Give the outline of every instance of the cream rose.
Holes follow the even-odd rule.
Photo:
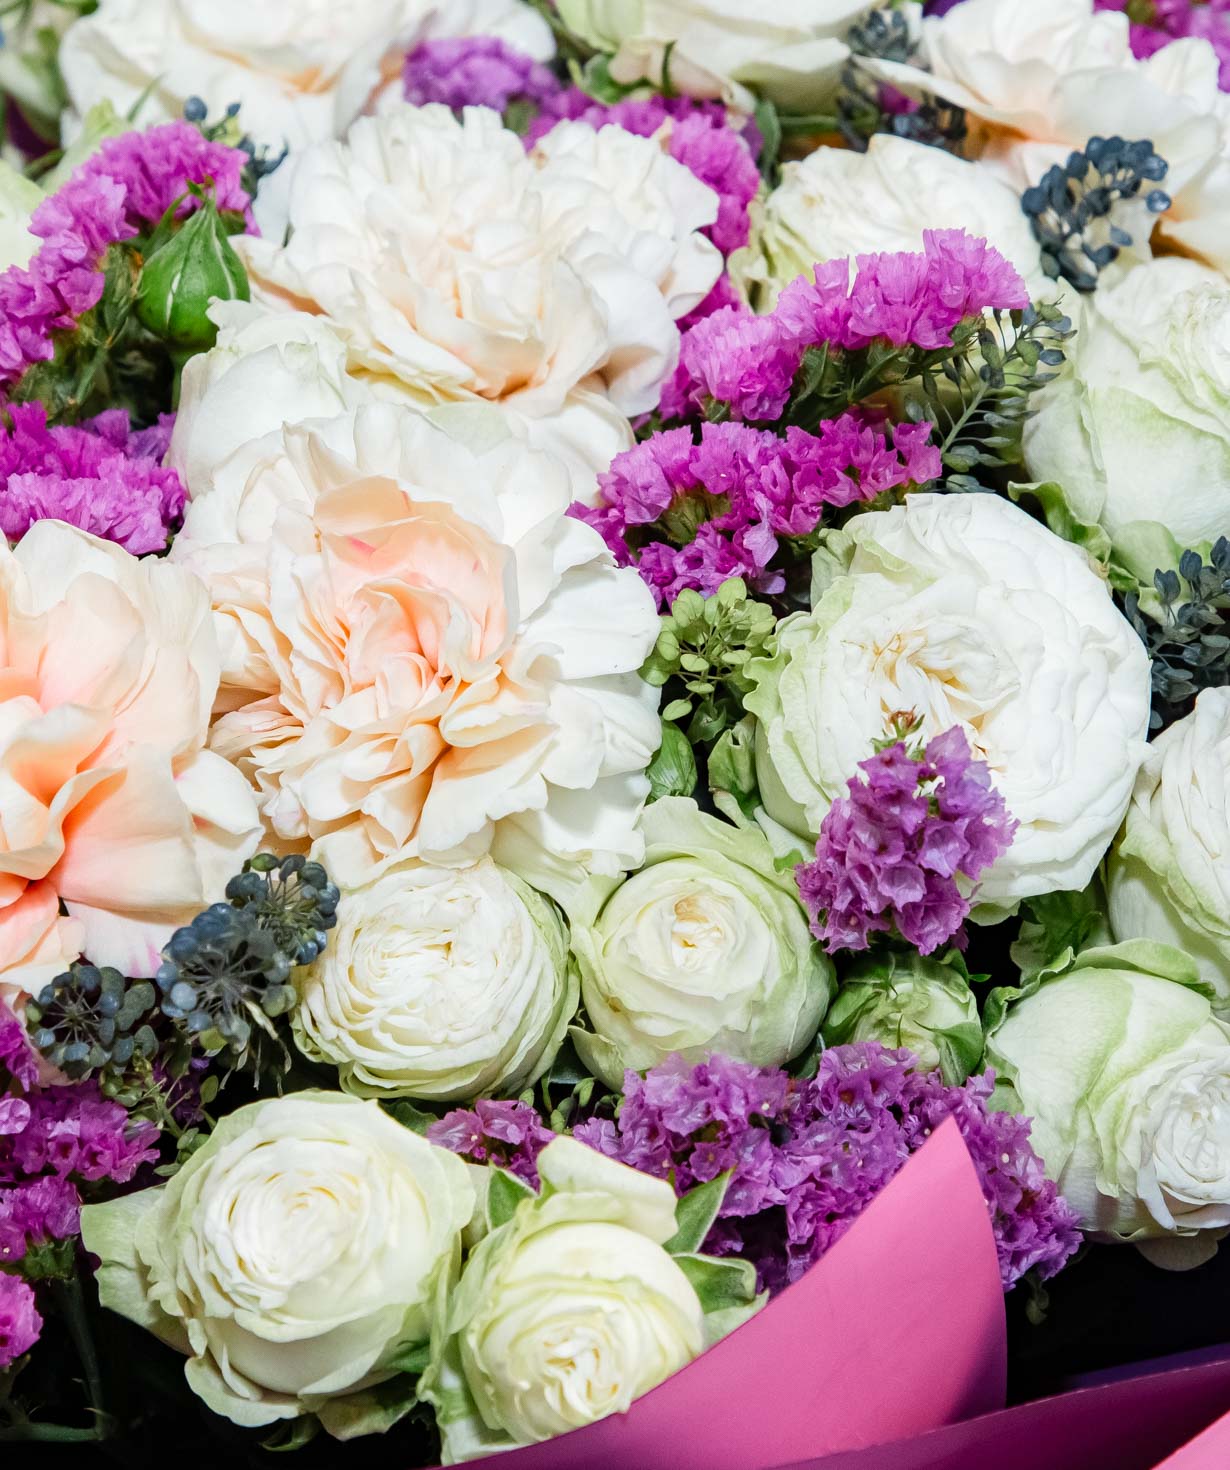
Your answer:
[[[540,1195],[504,1179],[507,1204],[498,1215],[487,1205],[492,1230],[472,1254],[432,1343],[432,1361],[420,1384],[435,1407],[443,1438],[443,1463],[456,1464],[500,1450],[540,1442],[630,1408],[632,1404],[758,1310],[754,1270],[746,1261],[716,1261],[694,1254],[702,1242],[680,1231],[671,1185],[615,1162],[570,1138],[559,1138],[539,1154]]]
[[[396,1377],[399,1357],[429,1338],[442,1280],[457,1269],[461,1233],[473,1212],[475,1197],[463,1161],[393,1121],[376,1105],[334,1093],[306,1092],[251,1104],[220,1120],[207,1141],[166,1185],[82,1210],[82,1230],[87,1249],[103,1259],[98,1275],[102,1303],[146,1327],[188,1357],[185,1372],[189,1385],[213,1411],[249,1428],[313,1412],[343,1438],[360,1428],[363,1390]]]
[[[275,151],[340,136],[389,80],[397,77],[405,50],[427,37],[495,34],[542,61],[555,51],[547,23],[521,0],[314,0],[160,0],[102,0],[97,11],[72,25],[60,49],[60,64],[73,109],[82,116],[99,102],[110,101],[123,114],[140,104],[139,121],[145,124],[181,117],[188,98],[202,97],[215,119],[238,101],[242,128],[259,143]]]
[[[834,967],[813,942],[792,876],[777,872],[768,842],[756,829],[743,830],[701,812],[693,800],[671,798],[652,803],[641,821],[646,844],[645,865],[614,889],[596,879],[570,907],[572,942],[589,1029],[571,1033],[584,1061],[609,1087],[620,1090],[626,1068],[642,1072],[674,1055],[699,1062],[715,1052],[760,1066],[780,1067],[803,1051],[814,1039],[834,989]]]
[[[0,981],[29,991],[45,973],[44,965],[75,959],[82,948],[93,961],[141,978],[154,975],[163,943],[211,900],[254,849],[260,832],[256,809],[245,782],[225,761],[203,748],[218,677],[218,652],[205,588],[184,570],[154,559],[142,560],[60,522],[36,523],[14,551],[0,540],[0,932]]]
[[[220,710],[210,744],[250,778],[269,829],[284,843],[316,842],[335,879],[351,886],[366,879],[373,863],[398,854],[456,864],[505,846],[516,851],[513,869],[535,882],[530,869],[553,862],[613,873],[637,862],[642,845],[635,823],[649,786],[644,771],[659,739],[657,695],[637,673],[657,637],[652,597],[634,571],[617,569],[595,532],[568,516],[569,478],[561,466],[508,438],[472,449],[415,414],[375,405],[328,423],[284,432],[279,449],[244,482],[232,481],[192,501],[172,556],[199,572],[211,590],[224,656]]]
[[[963,228],[990,241],[1020,272],[1034,300],[1055,292],[1042,269],[1040,249],[1021,207],[1020,194],[984,166],[959,159],[943,150],[887,135],[876,135],[865,153],[821,146],[802,161],[784,164],[781,184],[754,209],[750,245],[731,258],[731,274],[756,310],[770,311],[783,287],[818,263],[873,252],[921,251],[925,229]]]
[[[394,864],[360,887],[344,893],[337,928],[324,955],[296,980],[300,997],[294,1016],[295,1037],[306,1054],[338,1067],[343,1088],[360,1095],[410,1097],[440,1102],[461,1102],[500,1093],[514,1094],[533,1083],[552,1062],[577,1004],[577,984],[568,967],[566,929],[549,901],[488,859],[461,869],[440,869],[412,861]]]
[[[1083,304],[1069,360],[1057,378],[1038,395],[1036,414],[1025,424],[1025,456],[1031,479],[1060,483],[1069,507],[1082,522],[1102,525],[1114,540],[1127,540],[1136,522],[1160,522],[1185,548],[1230,533],[1230,285],[1222,276],[1191,261],[1168,257],[1132,269],[1119,284],[1102,286]]]
[[[290,242],[245,237],[236,244],[250,272],[253,300],[268,311],[307,309],[326,320],[346,343],[349,371],[380,392],[425,404],[488,402],[536,420],[551,420],[600,392],[624,415],[651,409],[678,356],[677,320],[705,296],[721,271],[721,256],[699,232],[716,217],[717,196],[653,142],[612,126],[597,132],[581,124],[560,125],[531,156],[492,111],[470,108],[461,122],[446,107],[405,108],[357,122],[346,145],[328,144],[305,150],[289,178]]]
[[[1202,980],[1213,988],[1219,1013],[1230,1011],[1230,689],[1215,688],[1200,694],[1194,712],[1165,731],[1152,745],[1137,782],[1124,830],[1107,867],[1110,924],[1117,940],[1149,939],[1181,948],[1197,963]]]
[[[898,713],[914,711],[927,738],[959,725],[1020,825],[1011,848],[979,884],[982,901],[1002,905],[1054,891],[1084,889],[1122,822],[1146,747],[1150,700],[1149,663],[1142,645],[1084,555],[1006,500],[988,495],[912,495],[902,508],[857,516],[829,546],[846,561],[809,614],[798,614],[781,624],[777,657],[752,668],[759,683],[746,705],[758,718],[756,766],[768,818],[812,842],[825,815]]]
[[[1147,137],[1169,165],[1165,186],[1174,203],[1157,224],[1159,237],[1225,271],[1230,263],[1230,104],[1218,88],[1219,62],[1211,45],[1205,40],[1182,39],[1141,62],[1131,52],[1128,15],[1094,10],[1092,0],[1039,0],[1030,4],[1004,4],[1002,0],[965,0],[945,15],[922,22],[926,71],[888,62],[868,63],[885,79],[905,88],[935,93],[965,109],[972,122],[974,153],[1001,169],[1017,191],[1040,180],[1045,171],[1095,136]]]
[[[26,267],[43,242],[28,231],[31,217],[44,197],[42,189],[6,162],[0,159],[0,272],[15,266]]]
[[[755,11],[742,0],[566,0],[559,0],[558,9],[566,25],[598,50],[611,54],[610,73],[619,83],[668,82],[671,91],[698,98],[721,98],[750,112],[758,92],[793,110],[813,110],[830,96],[848,51],[843,39],[850,26],[870,8],[866,0],[780,0],[770,9]]]

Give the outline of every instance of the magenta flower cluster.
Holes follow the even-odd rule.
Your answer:
[[[994,1081],[991,1073],[950,1088],[937,1072],[922,1071],[913,1055],[869,1042],[834,1048],[822,1055],[815,1079],[797,1080],[778,1070],[762,1070],[718,1056],[693,1067],[674,1057],[642,1078],[629,1072],[617,1120],[583,1123],[574,1135],[609,1156],[672,1182],[679,1194],[732,1170],[730,1187],[705,1249],[713,1254],[740,1254],[756,1263],[762,1285],[776,1292],[795,1281],[823,1256],[948,1116],[955,1117],[976,1164],[993,1225],[1005,1291],[1034,1268],[1044,1280],[1058,1272],[1080,1244],[1076,1216],[1050,1181],[1030,1144],[1028,1119],[986,1110]]]
[[[250,201],[241,180],[247,157],[242,152],[205,139],[195,127],[179,122],[107,140],[60,190],[39,205],[28,231],[44,242],[27,268],[14,266],[0,274],[0,385],[16,383],[33,364],[49,360],[54,354],[53,333],[74,329],[77,320],[97,304],[105,287],[100,265],[109,247],[154,226],[177,200],[183,199],[182,215],[198,206],[187,193],[189,185],[211,185],[218,209],[246,215],[251,230]]]
[[[991,781],[988,765],[973,758],[964,731],[956,726],[931,740],[924,751],[911,752],[901,740],[861,764],[860,774],[848,782],[849,795],[835,802],[823,821],[814,861],[796,870],[800,894],[812,917],[812,931],[830,951],[867,949],[872,933],[898,934],[926,956],[955,937],[960,944],[975,882],[1009,848],[1017,826]]]
[[[43,1321],[36,1308],[34,1290],[24,1281],[0,1269],[0,1370],[22,1357],[36,1343],[41,1333]]]
[[[783,589],[783,575],[772,566],[782,538],[807,536],[818,527],[825,507],[844,507],[894,489],[928,482],[941,472],[940,454],[930,440],[930,423],[895,426],[892,440],[857,414],[821,424],[816,435],[791,427],[784,436],[736,423],[704,424],[697,444],[690,429],[666,430],[619,456],[599,479],[601,502],[596,509],[576,503],[569,513],[599,530],[621,566],[635,565],[664,608],[686,587],[711,595],[728,579],[741,576],[756,592],[773,593]]]
[[[538,1187],[537,1156],[556,1135],[544,1125],[534,1108],[521,1101],[484,1100],[476,1101],[472,1109],[454,1110],[441,1120],[429,1126],[426,1136],[432,1143],[465,1157],[472,1163],[500,1167],[534,1186]]]
[[[545,104],[559,93],[562,87],[550,69],[493,35],[425,40],[408,53],[403,70],[404,96],[413,105],[442,104],[457,111],[467,106],[488,107],[503,114],[514,100]]]
[[[162,466],[174,421],[169,416],[147,431],[132,432],[124,410],[111,410],[80,426],[48,427],[43,404],[12,405],[0,421],[0,532],[15,542],[38,520],[58,519],[115,543],[137,556],[164,550],[170,530],[182,514],[186,493],[176,471]]]

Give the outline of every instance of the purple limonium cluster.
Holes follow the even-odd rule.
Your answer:
[[[686,587],[711,595],[729,578],[740,577],[762,594],[782,591],[785,578],[772,565],[781,539],[807,536],[819,526],[824,509],[869,500],[889,490],[928,482],[941,472],[940,452],[930,443],[931,424],[895,426],[892,439],[853,412],[820,425],[816,434],[791,427],[784,436],[738,423],[704,424],[697,444],[690,428],[664,430],[616,458],[599,480],[601,499],[597,508],[576,504],[569,513],[598,528],[621,566],[635,565],[664,608]]]
[[[45,406],[35,403],[11,406],[0,420],[0,531],[12,542],[20,538],[37,520],[58,519],[113,542],[137,556],[162,551],[185,506],[185,490],[175,470],[163,467],[174,419],[167,415],[150,429],[133,433],[124,410],[111,410],[80,426],[47,427]]]
[[[534,1186],[538,1187],[537,1156],[556,1135],[544,1125],[534,1108],[521,1101],[484,1100],[476,1101],[472,1109],[454,1110],[440,1121],[429,1126],[426,1136],[432,1143],[450,1150],[477,1164],[493,1165],[509,1172]]]
[[[26,1282],[0,1269],[0,1370],[4,1369],[26,1353],[37,1341],[41,1333],[43,1321],[36,1308],[34,1291]]]
[[[403,74],[405,100],[417,106],[437,103],[458,111],[467,106],[485,106],[503,114],[514,100],[543,105],[560,93],[562,87],[550,69],[493,35],[425,40],[407,54]]]
[[[199,206],[188,192],[189,186],[211,186],[218,209],[245,215],[251,231],[250,200],[241,180],[247,157],[240,151],[209,140],[187,122],[177,122],[105,141],[62,188],[38,206],[27,229],[44,242],[27,267],[12,267],[0,274],[0,386],[16,383],[29,368],[54,356],[54,332],[73,330],[78,319],[99,303],[105,285],[101,263],[109,247],[155,226],[178,199],[184,216]]]
[[[902,739],[860,764],[860,774],[848,782],[849,795],[835,802],[822,823],[815,860],[796,869],[799,892],[812,917],[812,932],[830,951],[867,949],[872,933],[898,934],[926,956],[954,938],[960,945],[976,879],[1009,848],[1017,826],[991,781],[987,764],[973,758],[964,731],[955,726],[931,740],[923,750],[911,751]]]
[[[595,1120],[577,1127],[574,1135],[604,1153],[646,1172],[671,1179],[679,1194],[732,1170],[730,1187],[704,1250],[717,1255],[740,1253],[756,1263],[762,1286],[777,1291],[794,1282],[823,1256],[947,1117],[954,1116],[974,1159],[992,1220],[1005,1291],[1033,1268],[1044,1280],[1059,1271],[1079,1245],[1078,1219],[1049,1180],[1029,1141],[1029,1120],[986,1109],[995,1081],[989,1072],[958,1087],[946,1086],[939,1073],[922,1070],[912,1054],[868,1042],[833,1048],[821,1057],[817,1076],[805,1081],[717,1056],[694,1067],[675,1057],[645,1075],[626,1074],[624,1100],[615,1121]]]

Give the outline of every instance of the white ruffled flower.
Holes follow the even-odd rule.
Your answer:
[[[1131,52],[1128,17],[1121,12],[1095,11],[1091,0],[1045,0],[1008,5],[1002,0],[965,0],[944,16],[922,21],[926,71],[890,62],[871,63],[880,76],[908,90],[932,92],[965,109],[971,121],[974,148],[985,161],[997,164],[1018,191],[1040,180],[1046,170],[1095,137],[1149,138],[1170,167],[1164,185],[1174,204],[1156,224],[1160,238],[1225,270],[1230,269],[1230,103],[1219,89],[1219,62],[1211,44],[1199,39],[1176,40],[1146,60],[1137,60]]]
[[[1021,207],[1020,194],[986,167],[959,159],[943,150],[887,135],[876,135],[865,153],[823,146],[801,161],[784,164],[781,184],[755,209],[750,245],[732,258],[730,271],[757,311],[771,310],[782,287],[820,262],[874,252],[921,251],[927,229],[961,228],[986,239],[1018,269],[1034,300],[1055,293],[1042,268],[1040,249]]]
[[[549,60],[555,49],[546,21],[521,0],[270,0],[102,0],[96,12],[74,23],[61,45],[60,65],[74,112],[81,117],[99,102],[108,101],[124,114],[140,103],[139,122],[147,124],[181,117],[188,98],[201,97],[214,118],[238,101],[242,128],[259,143],[275,151],[339,136],[385,86],[397,81],[405,51],[427,38],[496,35],[538,60]]]
[[[612,126],[597,132],[582,124],[561,125],[528,157],[519,138],[491,110],[469,109],[461,122],[444,106],[405,107],[356,123],[347,143],[316,146],[300,155],[289,181],[290,242],[248,238],[236,242],[251,276],[253,299],[267,310],[309,309],[335,328],[346,344],[349,371],[382,392],[421,403],[486,402],[545,423],[585,405],[585,394],[601,393],[625,416],[651,410],[678,357],[677,320],[705,297],[721,270],[721,256],[699,232],[716,217],[717,196],[653,142]]]
[[[337,1066],[343,1088],[363,1096],[410,1097],[437,1102],[462,1102],[498,1094],[514,1094],[533,1084],[554,1058],[577,1003],[577,982],[568,970],[566,929],[550,902],[487,858],[472,866],[456,869],[432,867],[412,860],[390,865],[372,880],[344,893],[337,927],[323,956],[296,980],[301,997],[293,1019],[297,1040],[308,1055]]]
[[[470,448],[418,415],[378,404],[332,421],[284,431],[279,448],[245,479],[229,478],[191,502],[172,557],[198,571],[211,590],[223,653],[222,692],[211,744],[251,778],[268,827],[284,842],[315,842],[340,883],[362,882],[375,862],[398,853],[454,864],[507,842],[518,850],[510,866],[521,875],[545,857],[612,874],[636,863],[642,846],[635,824],[649,786],[644,771],[659,740],[656,694],[637,673],[657,638],[652,596],[633,570],[618,570],[593,529],[565,515],[571,488],[564,468],[507,437]]]
[[[1060,375],[1038,395],[1037,411],[1025,427],[1025,457],[1031,479],[1061,484],[1068,505],[1082,522],[1102,525],[1114,540],[1126,542],[1135,522],[1158,522],[1185,548],[1230,531],[1230,289],[1223,276],[1192,261],[1166,257],[1132,269],[1118,284],[1103,286],[1083,303],[1068,361]]]
[[[770,819],[813,841],[827,812],[900,711],[920,715],[925,738],[959,725],[1020,825],[1011,848],[980,883],[979,897],[1004,906],[1032,896],[1086,887],[1122,821],[1146,747],[1150,700],[1149,664],[1142,645],[1084,555],[1007,501],[990,495],[913,495],[903,507],[857,516],[830,545],[847,562],[808,614],[797,614],[780,625],[778,657],[752,669],[760,683],[746,704],[758,716],[757,765],[761,796]]]
[[[1171,726],[1153,743],[1138,778],[1124,831],[1108,866],[1109,910],[1112,929],[1117,940],[1148,939],[1177,946],[1193,958],[1204,981],[1216,991],[1219,1012],[1230,1011],[1230,688],[1203,691],[1192,714]]]
[[[15,266],[26,267],[43,242],[28,231],[31,217],[44,197],[43,192],[37,184],[25,178],[17,169],[0,159],[0,272]]]

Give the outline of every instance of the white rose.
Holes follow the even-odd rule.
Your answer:
[[[851,24],[869,9],[868,0],[779,0],[770,8],[755,10],[743,0],[576,0],[559,0],[559,11],[566,25],[601,52],[612,53],[611,74],[618,81],[629,85],[645,79],[657,83],[667,80],[675,93],[702,98],[721,98],[751,112],[754,90],[797,112],[815,108],[829,98],[848,51],[843,39]]]
[[[943,150],[887,135],[876,135],[865,153],[821,146],[802,161],[784,164],[782,182],[754,211],[751,244],[732,258],[731,273],[757,311],[771,310],[783,286],[821,262],[873,252],[921,252],[925,229],[963,228],[990,241],[1021,273],[1034,300],[1055,293],[1042,269],[1040,249],[1021,207],[1020,194],[984,166],[959,159]]]
[[[611,874],[636,865],[643,845],[635,824],[649,787],[644,771],[660,738],[656,692],[638,676],[658,632],[652,596],[633,569],[618,569],[594,530],[569,516],[570,480],[561,466],[506,436],[464,443],[419,415],[375,404],[335,420],[284,431],[277,448],[245,479],[226,477],[191,502],[171,557],[195,570],[210,589],[223,656],[222,693],[210,743],[252,781],[266,824],[283,842],[320,842],[323,861],[342,885],[363,882],[374,863],[399,854],[453,864],[488,852],[539,888],[566,878],[569,865]]]
[[[260,144],[276,152],[341,135],[390,77],[397,77],[405,50],[427,37],[496,34],[542,61],[555,50],[546,21],[518,0],[355,0],[157,0],[102,0],[96,12],[76,22],[65,36],[59,61],[73,109],[80,116],[101,101],[110,101],[124,114],[140,103],[139,119],[143,124],[179,118],[189,97],[202,97],[215,119],[238,101],[241,127]]]
[[[209,1408],[243,1426],[257,1426],[314,1412],[339,1433],[350,1432],[359,1404],[346,1397],[395,1377],[397,1359],[430,1336],[441,1278],[456,1269],[462,1231],[473,1212],[475,1197],[464,1162],[393,1121],[375,1104],[333,1093],[309,1092],[251,1104],[220,1120],[209,1138],[167,1185],[82,1210],[82,1231],[88,1249],[102,1258],[99,1281],[102,1303],[148,1328],[188,1357],[186,1380]]]
[[[651,410],[678,358],[677,319],[703,299],[721,271],[721,255],[699,232],[716,217],[717,196],[655,143],[612,126],[597,132],[579,123],[558,127],[532,156],[491,110],[469,108],[462,122],[442,106],[404,107],[356,123],[346,145],[323,144],[302,153],[289,176],[290,242],[246,237],[236,242],[251,277],[253,300],[267,310],[309,309],[335,327],[347,345],[349,371],[380,389],[421,403],[484,402],[548,422],[598,390],[624,415]]]
[[[1230,532],[1230,285],[1219,275],[1188,260],[1165,258],[1132,269],[1118,284],[1104,286],[1085,301],[1068,362],[1056,381],[1038,395],[1037,412],[1024,429],[1026,462],[1032,479],[1059,483],[1073,512],[1086,523],[1100,523],[1114,539],[1122,538],[1135,521],[1161,522],[1185,548]]]
[[[1140,943],[1086,951],[1060,977],[1048,979],[1009,1008],[1006,1019],[989,1030],[986,1060],[1015,1095],[1011,1105],[1033,1119],[1032,1138],[1050,1176],[1080,1215],[1085,1229],[1119,1238],[1147,1239],[1230,1227],[1230,1026],[1215,1018],[1189,958],[1162,945]]]
[[[296,1038],[306,1054],[338,1067],[343,1088],[363,1096],[400,1096],[455,1103],[495,1094],[513,1094],[532,1084],[552,1062],[576,1006],[577,985],[568,968],[566,929],[550,902],[487,858],[470,867],[444,870],[411,861],[394,864],[367,883],[345,892],[337,927],[322,958],[296,978],[300,999],[294,1018]]]
[[[16,169],[0,159],[0,272],[15,266],[25,268],[44,242],[29,232],[30,218],[44,198],[42,188],[27,179]]]
[[[25,0],[16,6],[8,6],[0,21],[0,93],[18,105],[27,119],[46,137],[55,140],[62,105],[55,64],[56,43],[80,12],[73,4],[58,0]]]
[[[580,971],[582,997],[591,1030],[571,1033],[582,1056],[607,1085],[619,1090],[626,1069],[643,1071],[676,1054],[697,1062],[716,1052],[759,1066],[783,1066],[813,1041],[835,986],[832,964],[813,943],[792,877],[776,870],[771,849],[758,830],[742,830],[701,812],[691,799],[663,799],[648,807],[641,822],[646,846],[644,867],[613,890],[595,883],[570,910],[573,949]]]
[[[693,1254],[701,1241],[677,1243],[676,1199],[670,1184],[618,1164],[568,1137],[552,1142],[537,1159],[543,1189],[537,1197],[527,1189],[471,1256],[432,1346],[432,1361],[419,1386],[437,1410],[446,1464],[456,1464],[496,1451],[546,1440],[628,1409],[637,1400],[757,1311],[754,1270],[745,1262],[715,1261]],[[686,1271],[665,1246],[686,1252]]]
[[[914,711],[927,738],[959,725],[1020,825],[1012,846],[980,883],[980,899],[998,904],[1087,885],[1122,821],[1146,747],[1150,700],[1149,661],[1139,640],[1084,555],[1007,501],[987,494],[910,496],[904,507],[857,516],[832,543],[848,555],[847,574],[835,577],[809,614],[797,614],[780,625],[778,656],[753,668],[760,682],[746,705],[758,717],[757,766],[762,799],[772,820],[813,841],[825,815],[899,712]]]
[[[1170,727],[1153,743],[1139,775],[1124,830],[1108,866],[1109,910],[1112,929],[1116,940],[1150,939],[1186,950],[1198,966],[1202,980],[1216,991],[1218,1011],[1230,1011],[1230,689],[1216,688],[1201,693],[1193,713]]]
[[[1169,167],[1164,187],[1174,203],[1157,224],[1159,236],[1225,270],[1230,266],[1230,107],[1219,88],[1219,61],[1209,41],[1191,39],[1175,41],[1144,61],[1131,52],[1128,16],[1119,12],[1095,11],[1090,0],[1042,0],[1008,5],[1001,0],[965,0],[945,15],[922,22],[926,69],[886,62],[868,63],[881,77],[909,91],[934,93],[965,109],[971,121],[972,143],[979,157],[999,167],[1018,191],[1039,181],[1046,170],[1095,137],[1149,138]]]

